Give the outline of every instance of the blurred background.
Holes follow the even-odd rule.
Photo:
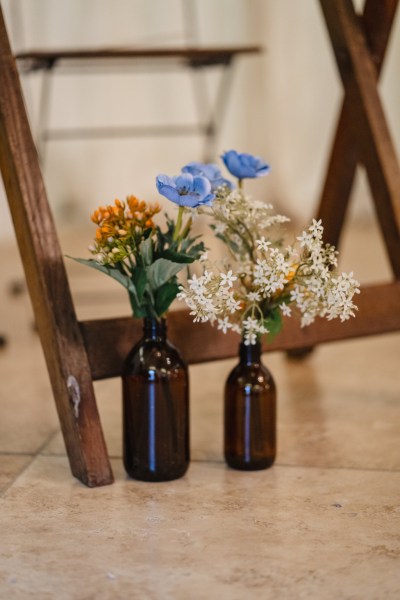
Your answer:
[[[268,178],[249,183],[248,190],[259,198],[271,202],[302,226],[311,218],[318,201],[342,95],[342,89],[321,12],[316,0],[163,0],[34,0],[3,0],[2,4],[14,52],[37,48],[87,48],[133,46],[235,45],[258,44],[263,47],[263,53],[239,56],[235,62],[232,84],[226,96],[215,147],[215,160],[221,165],[218,154],[229,149],[261,155],[273,168]],[[203,135],[180,135],[127,138],[48,140],[42,148],[42,165],[49,198],[59,227],[76,227],[88,222],[88,216],[98,204],[108,203],[132,193],[146,200],[159,199],[154,183],[157,173],[177,174],[186,162],[204,159],[205,141]],[[125,66],[120,69],[105,68],[79,72],[55,70],[49,98],[48,119],[50,128],[174,124],[196,123],[196,94],[205,92],[211,105],[217,96],[220,68],[171,70]],[[398,14],[381,79],[382,97],[397,149],[400,145],[400,20]],[[39,136],[40,120],[40,96],[44,73],[40,70],[21,76],[33,134]],[[373,209],[364,175],[360,169],[353,195],[351,214],[360,222],[372,221]],[[0,239],[13,238],[13,232],[4,191],[0,183]]]

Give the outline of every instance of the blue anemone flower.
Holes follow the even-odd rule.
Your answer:
[[[203,205],[210,205],[215,196],[211,190],[211,183],[205,176],[194,176],[189,173],[184,173],[173,178],[163,174],[158,175],[156,179],[157,189],[159,193],[180,206],[194,208]]]
[[[230,181],[223,177],[219,168],[216,164],[211,163],[205,164],[193,161],[189,163],[181,169],[183,173],[189,173],[195,176],[202,176],[206,178],[210,181],[211,185],[211,189],[214,193],[218,188],[222,186],[226,186],[232,189],[235,185]]]
[[[246,178],[257,178],[266,175],[270,170],[270,166],[261,158],[250,154],[240,153],[234,150],[227,151],[221,157],[229,172],[240,180]]]

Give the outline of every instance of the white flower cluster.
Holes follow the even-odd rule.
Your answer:
[[[240,189],[230,190],[223,186],[218,190],[210,213],[214,221],[212,227],[215,234],[223,240],[234,255],[244,260],[247,254],[252,258],[255,251],[255,240],[259,238],[259,231],[266,231],[290,221],[288,217],[274,213],[272,205],[258,201],[254,201]]]
[[[185,286],[181,286],[178,298],[186,302],[195,321],[210,322],[225,333],[230,329],[241,334],[246,345],[255,344],[260,337],[273,329],[274,334],[279,331],[282,316],[290,317],[292,313],[291,305],[300,313],[302,327],[311,324],[317,316],[333,319],[338,317],[343,321],[355,315],[354,294],[359,293],[358,284],[352,273],[336,275],[337,253],[334,247],[324,244],[322,240],[323,229],[321,221],[313,220],[311,226],[298,237],[296,247],[282,247],[279,231],[275,232],[275,227],[290,220],[285,216],[274,214],[272,206],[252,201],[239,190],[232,191],[221,189],[209,213],[214,221],[212,226],[216,235],[227,245],[234,261],[224,267],[214,265],[203,255],[203,276],[194,275]]]
[[[353,273],[336,275],[334,270],[337,266],[337,251],[330,245],[324,245],[322,240],[323,230],[321,222],[314,219],[311,226],[297,238],[303,250],[303,255],[290,295],[290,300],[294,303],[301,313],[301,323],[303,327],[314,322],[316,316],[325,317],[329,320],[339,317],[342,322],[355,315],[357,308],[353,302],[354,295],[359,293],[359,283],[353,278]]]
[[[227,315],[224,319],[219,319],[219,315],[227,313],[231,315],[240,309],[240,303],[235,297],[233,289],[233,285],[237,278],[230,269],[226,274],[220,271],[217,273],[206,268],[201,277],[194,276],[188,280],[188,287],[181,286],[178,298],[185,301],[192,312],[190,314],[194,316],[194,322],[204,322],[209,321],[213,324],[217,319],[219,328],[225,332],[233,326]]]

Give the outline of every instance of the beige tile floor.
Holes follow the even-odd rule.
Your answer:
[[[20,276],[21,266],[13,243],[0,247],[0,332],[7,334],[9,343],[0,353],[0,599],[210,599],[230,600],[255,599],[400,599],[400,333],[322,346],[304,362],[291,362],[282,354],[266,354],[263,359],[274,375],[279,389],[279,448],[276,466],[264,472],[244,473],[226,469],[222,456],[222,384],[234,360],[191,367],[192,441],[192,464],[186,476],[175,482],[151,485],[126,479],[121,462],[120,389],[118,380],[95,383],[98,401],[116,479],[114,486],[87,490],[70,475],[40,345],[32,326],[32,317],[26,293],[12,298],[8,290],[11,280]],[[124,291],[77,265],[70,263],[71,282],[80,317],[127,314]],[[386,280],[389,274],[378,237],[372,228],[352,228],[343,241],[343,268],[353,268],[362,281]],[[83,254],[75,237],[66,232],[62,240],[66,253]]]

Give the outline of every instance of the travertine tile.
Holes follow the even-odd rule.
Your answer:
[[[162,484],[148,484],[124,479],[118,462],[115,466],[118,483],[105,488],[87,489],[71,478],[65,457],[40,456],[2,498],[0,570],[4,593],[9,592],[11,598],[33,597],[66,599],[111,598],[203,599],[213,597],[224,599],[261,598],[302,598],[335,599],[339,598],[394,599],[398,597],[398,577],[400,509],[399,505],[400,473],[290,467],[276,467],[262,472],[244,473],[227,469],[222,463],[193,463],[184,479]]]
[[[31,461],[32,457],[28,455],[0,455],[0,494],[14,481],[23,470]]]
[[[1,383],[0,398],[0,452],[31,453],[36,453],[58,427],[58,421],[50,384],[40,344],[36,334],[28,333],[29,345],[25,346],[13,337],[9,341],[8,347],[0,352],[0,379]],[[21,326],[26,326],[26,321]]]

